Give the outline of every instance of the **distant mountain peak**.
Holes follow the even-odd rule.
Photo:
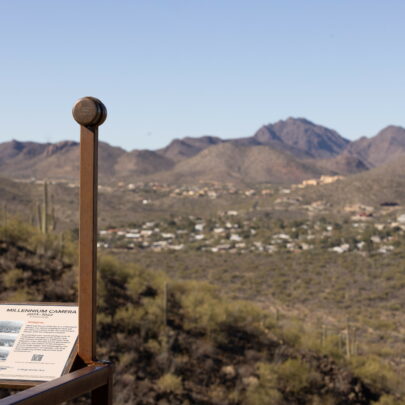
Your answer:
[[[405,129],[399,126],[389,125],[381,130],[376,136],[369,138],[363,137],[351,143],[347,148],[347,152],[351,154],[359,157],[366,161],[372,167],[381,165],[395,159],[397,156],[405,153]]]
[[[404,128],[400,126],[394,125],[389,125],[385,127],[378,133],[382,133],[387,131],[396,130],[404,131]]]
[[[20,152],[21,151],[25,148],[25,143],[14,139],[7,143],[10,149],[16,151]]]
[[[169,145],[164,148],[160,149],[156,152],[165,157],[173,160],[174,161],[180,161],[194,156],[206,148],[223,142],[222,138],[208,135],[194,138],[192,137],[187,137],[180,139],[174,139]]]
[[[295,123],[300,123],[310,125],[316,125],[311,121],[303,117],[289,117],[285,120],[280,120],[277,122]]]
[[[399,126],[389,125],[381,130],[376,136],[375,138],[398,139],[405,142],[405,129]]]
[[[53,144],[49,144],[45,151],[45,155],[49,156],[50,155],[54,154],[73,147],[78,147],[79,143],[74,141],[70,141],[68,140],[66,141],[61,141],[57,143]]]
[[[262,126],[253,137],[262,144],[292,152],[296,157],[303,156],[314,158],[328,158],[336,156],[341,153],[349,142],[335,131],[330,129],[313,123],[305,118],[297,118],[289,117],[288,119],[279,121],[275,123]]]

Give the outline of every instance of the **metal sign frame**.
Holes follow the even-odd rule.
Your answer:
[[[44,383],[44,381],[39,380],[17,379],[12,379],[2,378],[0,381],[0,388],[22,389]],[[27,302],[15,303],[1,302],[0,305],[19,306],[19,307],[26,306],[37,306],[50,307],[54,306],[63,307],[77,307],[77,303],[66,303],[44,302]],[[64,366],[62,376],[72,370],[75,361],[78,353],[78,337],[75,341],[69,356]]]
[[[79,327],[78,350],[75,363],[72,367],[77,369],[51,381],[39,384],[35,382],[13,383],[13,388],[30,388],[0,400],[0,405],[41,405],[45,403],[56,404],[75,398],[85,393],[91,392],[91,401],[93,405],[112,405],[113,365],[107,362],[100,362],[96,360],[96,325],[97,273],[97,201],[98,179],[98,128],[105,120],[107,116],[107,110],[101,101],[93,97],[85,97],[78,100],[74,106],[72,111],[74,119],[80,124],[81,131],[80,146],[80,217],[79,240]]]

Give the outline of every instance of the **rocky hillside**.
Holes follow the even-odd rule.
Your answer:
[[[310,188],[300,191],[305,197],[305,201],[314,201],[321,200],[326,201],[333,207],[343,206],[349,204],[362,204],[370,206],[380,206],[381,204],[392,203],[399,205],[405,205],[405,161],[402,155],[398,155],[396,158],[385,164],[360,173],[349,176],[342,180],[333,184]]]
[[[33,194],[33,187],[28,184],[23,184],[1,177],[0,178],[0,207],[1,215],[5,216],[7,213],[14,214],[21,212],[28,209],[32,206]]]
[[[19,179],[27,179],[32,178],[43,179],[47,178],[73,180],[78,179],[79,167],[79,144],[71,141],[65,141],[54,144],[49,143],[43,144],[28,142],[13,141],[0,144],[0,171],[3,176]],[[99,149],[99,171],[101,177],[111,177],[114,173],[114,168],[117,164],[120,157],[126,153],[123,149],[110,146],[106,143],[100,142]]]
[[[288,153],[264,145],[252,146],[242,146],[226,142],[207,148],[195,156],[178,163],[172,170],[160,175],[159,179],[165,183],[192,184],[197,180],[201,182],[220,182],[242,184],[264,183],[269,182],[275,184],[296,183],[309,178],[318,177],[322,174],[333,174],[331,170],[320,168],[310,162],[303,162]]]
[[[220,404],[224,405],[289,404],[370,405],[380,400],[379,404],[399,404],[401,400],[393,396],[385,386],[367,384],[340,358],[323,353],[309,346],[310,337],[303,330],[291,329],[291,321],[287,318],[279,319],[245,302],[226,301],[212,286],[203,283],[174,281],[156,272],[148,272],[132,264],[125,265],[109,257],[102,257],[99,267],[99,357],[111,359],[116,365],[115,404]],[[57,301],[72,301],[75,295],[75,277],[72,264],[74,256],[71,244],[64,245],[61,251],[52,236],[43,237],[25,225],[14,222],[0,228],[0,296],[10,301],[34,300]]]
[[[158,150],[157,152],[161,155],[175,162],[190,158],[196,155],[203,150],[211,146],[219,144],[224,142],[223,140],[217,137],[209,136],[205,136],[196,138],[188,137],[181,139],[176,139],[172,141],[169,145],[164,148]]]

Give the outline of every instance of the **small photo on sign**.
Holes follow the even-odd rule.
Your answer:
[[[19,333],[21,328],[23,324],[23,322],[19,321],[0,321],[0,333]]]
[[[31,358],[31,361],[35,361],[39,362],[42,361],[42,360],[44,356],[43,354],[33,354]]]
[[[14,344],[18,336],[18,334],[8,333],[3,333],[5,334],[0,334],[0,347],[12,347]]]
[[[2,348],[0,348],[0,361],[5,361],[7,358],[9,354],[9,350]]]

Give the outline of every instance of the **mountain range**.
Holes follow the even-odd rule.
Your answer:
[[[349,141],[333,130],[316,124],[304,118],[289,118],[272,124],[262,126],[250,137],[227,139],[212,136],[190,137],[174,140],[166,147],[156,150],[133,150],[129,152],[100,141],[99,148],[99,177],[101,184],[116,181],[138,182],[151,181],[180,184],[200,182],[225,182],[250,184],[261,183],[285,184],[298,182],[325,174],[329,175],[358,173],[401,160],[400,156],[405,153],[405,128],[390,125],[371,138],[363,137],[356,141]],[[71,141],[65,141],[53,144],[49,143],[21,142],[15,140],[0,144],[0,175],[4,177],[23,179],[35,178],[61,179],[77,182],[79,169],[79,143]]]

